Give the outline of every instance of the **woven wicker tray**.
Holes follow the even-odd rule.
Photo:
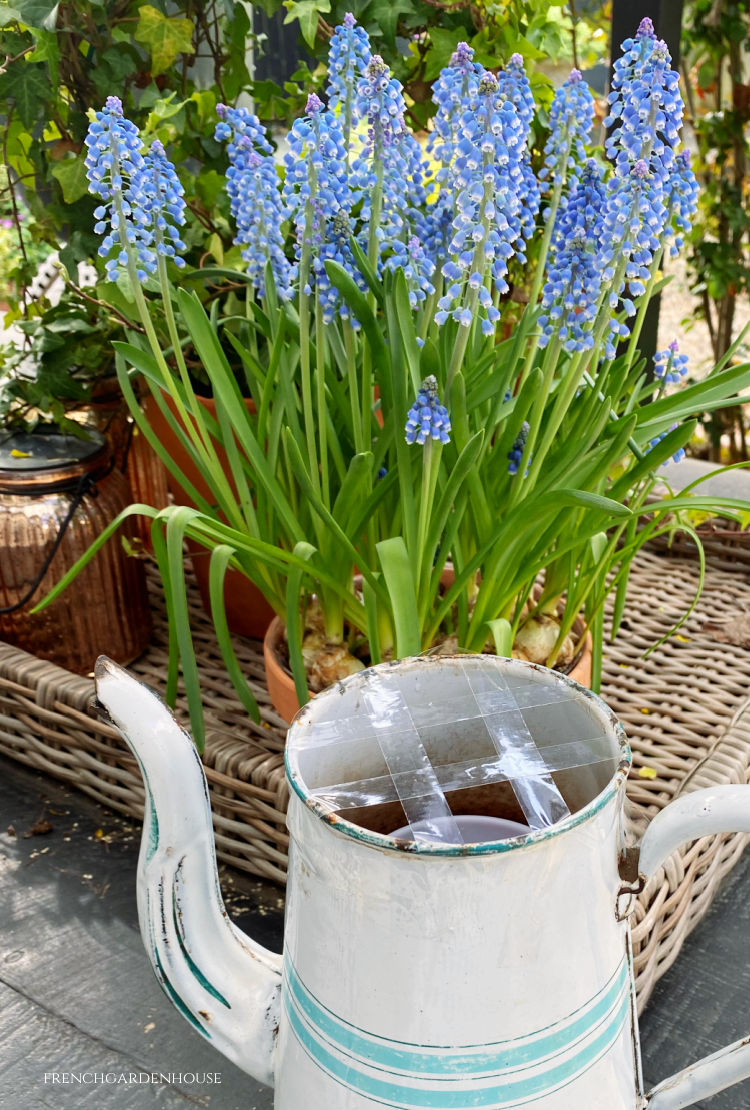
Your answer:
[[[750,776],[750,711],[746,714],[750,648],[719,641],[733,629],[720,623],[750,608],[750,566],[730,545],[712,554],[704,590],[697,608],[680,631],[644,659],[644,653],[666,634],[690,605],[699,579],[696,559],[665,552],[642,552],[633,568],[627,620],[615,644],[607,646],[602,693],[626,726],[634,753],[634,765],[628,792],[630,817],[636,831],[677,795],[708,785],[745,782]],[[285,881],[288,843],[285,821],[287,794],[283,768],[284,725],[267,702],[260,645],[248,640],[236,640],[236,650],[261,708],[261,724],[252,723],[233,693],[196,591],[191,591],[191,614],[203,686],[207,725],[205,765],[210,785],[218,855],[225,863],[281,884]],[[94,683],[0,643],[0,751],[29,766],[70,783],[116,811],[138,817],[142,816],[143,784],[135,763],[113,729],[88,714]],[[676,852],[640,896],[632,922],[639,1003],[642,1007],[656,982],[677,956],[685,936],[707,910],[721,880],[737,860],[748,837],[733,835],[707,838]],[[149,571],[155,626],[151,648],[130,669],[155,689],[162,689],[166,672],[166,622],[157,574]],[[181,700],[177,715],[187,722],[185,707]]]

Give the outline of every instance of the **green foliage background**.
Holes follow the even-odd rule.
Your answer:
[[[98,240],[93,231],[94,199],[87,194],[83,143],[91,110],[100,107],[109,94],[122,97],[125,112],[148,138],[160,137],[181,172],[191,214],[186,240],[194,252],[215,251],[220,262],[231,235],[223,192],[224,161],[220,147],[212,138],[216,104],[220,99],[231,103],[252,84],[246,61],[246,43],[251,36],[250,15],[243,4],[232,0],[187,1],[177,4],[131,0],[78,0],[72,3],[54,3],[50,0],[1,0],[0,5],[0,53],[6,60],[0,73],[0,120],[3,124],[3,160],[34,218],[33,236],[55,248],[62,244],[61,259],[72,275],[77,261],[97,254]],[[21,258],[14,278],[21,285],[32,276]]]

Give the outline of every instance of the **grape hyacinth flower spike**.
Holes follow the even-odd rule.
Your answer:
[[[178,177],[174,166],[167,157],[162,143],[156,139],[145,158],[145,171],[143,184],[142,209],[150,219],[157,254],[171,259],[178,268],[184,268],[185,262],[176,252],[186,249],[177,229],[186,223],[184,189]]]
[[[442,184],[449,181],[447,169],[454,157],[460,136],[460,123],[462,115],[471,109],[472,102],[477,93],[479,82],[484,71],[481,65],[473,61],[474,51],[466,42],[459,42],[447,66],[442,69],[433,87],[432,99],[437,108],[433,121],[433,129],[428,138],[426,151],[442,165],[437,177]]]
[[[555,186],[562,186],[566,180],[575,177],[586,156],[585,145],[589,139],[595,118],[593,97],[589,87],[578,70],[573,68],[568,78],[555,93],[550,110],[549,122],[550,132],[544,151],[544,166],[540,174],[540,179]]]
[[[115,281],[119,268],[132,268],[136,278],[142,282],[157,271],[159,255],[171,258],[178,266],[184,264],[176,252],[185,248],[177,228],[185,223],[183,192],[172,163],[167,159],[162,144],[155,140],[149,153],[144,157],[140,135],[136,126],[124,117],[119,97],[107,97],[104,108],[97,112],[89,127],[85,142],[87,149],[85,164],[90,191],[104,202],[95,209],[95,232],[104,236],[98,254],[106,259],[105,266],[108,280]]]
[[[680,354],[677,340],[673,340],[666,349],[656,352],[653,357],[654,369],[654,375],[666,385],[679,383],[687,373],[689,359],[686,354]]]
[[[512,475],[516,475],[519,469],[528,437],[530,428],[528,422],[524,421],[512,446],[511,450],[508,454],[508,472]],[[528,463],[532,460],[528,458],[524,474],[524,478],[528,473]]]
[[[336,27],[330,43],[328,58],[328,82],[326,93],[329,110],[339,113],[345,144],[348,151],[352,131],[360,120],[356,108],[356,94],[357,84],[372,56],[369,38],[365,29],[358,25],[352,13],[346,13],[342,24]]]
[[[305,117],[296,120],[287,138],[288,150],[284,157],[286,173],[282,198],[296,228],[296,258],[301,261],[305,247],[307,251],[304,267],[305,295],[317,291],[325,323],[330,323],[337,311],[344,318],[349,318],[349,310],[328,277],[324,262],[330,259],[342,265],[361,289],[367,286],[355,265],[349,241],[351,230],[351,211],[357,199],[351,188],[346,169],[345,144],[339,119],[333,112],[324,110],[321,100],[314,92],[308,98]]]
[[[290,299],[296,271],[285,256],[282,226],[287,215],[281,197],[278,173],[264,130],[257,117],[244,108],[229,108],[220,104],[216,108],[219,119],[214,136],[216,140],[228,142],[227,151],[230,163],[226,175],[226,187],[236,228],[235,243],[242,247],[242,256],[247,264],[247,272],[258,295],[265,298],[265,268],[270,261],[277,295],[284,300]]]
[[[601,276],[597,259],[601,230],[601,216],[605,195],[600,171],[595,161],[591,158],[584,166],[581,177],[566,206],[558,215],[554,226],[542,297],[543,312],[538,321],[542,332],[538,345],[543,348],[556,336],[565,350],[571,352],[589,349],[593,344],[592,326],[596,316],[601,286]]]
[[[523,161],[526,148],[523,125],[513,104],[500,94],[496,77],[490,73],[483,73],[471,111],[464,113],[461,120],[461,136],[452,170],[456,198],[457,214],[453,224],[454,234],[449,249],[452,257],[441,268],[448,285],[445,295],[439,300],[435,321],[440,326],[450,317],[467,329],[477,313],[484,334],[491,335],[500,316],[484,280],[488,269],[496,290],[503,295],[509,288],[505,277],[510,259],[523,235],[522,211]]]
[[[423,445],[430,439],[445,444],[449,442],[451,427],[449,415],[445,406],[439,402],[437,380],[432,374],[423,380],[415,401],[409,410],[405,428],[406,443]]]
[[[654,257],[661,249],[660,237],[665,225],[667,216],[664,191],[658,175],[651,173],[648,162],[641,158],[632,167],[627,176],[611,178],[607,185],[602,221],[599,256],[597,262],[603,283],[609,286],[609,308],[615,310],[627,283],[630,296],[622,298],[622,303],[629,317],[636,311],[631,297],[641,296],[645,291]],[[626,339],[630,333],[629,326],[611,316],[609,323],[609,337],[604,347],[608,358],[614,358],[618,339]]]
[[[508,64],[497,74],[498,86],[500,93],[508,98],[515,106],[522,124],[525,129],[525,136],[528,140],[531,125],[536,109],[535,103],[529,80],[524,67],[522,54],[514,53],[509,60]]]
[[[666,239],[675,238],[670,247],[670,256],[674,257],[678,255],[684,243],[684,236],[690,233],[692,226],[692,220],[697,210],[699,189],[697,180],[691,166],[691,154],[689,149],[685,148],[678,153],[671,168],[667,185],[668,197],[668,217],[664,232]]]
[[[371,264],[380,272],[384,260],[392,253],[402,251],[415,230],[411,225],[409,187],[419,172],[418,160],[404,121],[406,105],[401,84],[391,76],[390,70],[379,55],[372,56],[357,87],[357,111],[367,123],[367,136],[363,150],[355,161],[352,171],[353,188],[362,192],[360,243],[366,250]]]
[[[610,131],[605,147],[608,157],[615,162],[616,171],[620,176],[628,172],[628,166],[641,159],[649,161],[651,170],[665,183],[674,158],[674,150],[678,142],[683,112],[683,104],[679,89],[679,75],[670,67],[671,59],[666,43],[656,38],[651,21],[647,19],[642,22],[634,39],[626,39],[622,45],[622,54],[613,67],[612,90],[609,95],[610,113],[604,123]]]

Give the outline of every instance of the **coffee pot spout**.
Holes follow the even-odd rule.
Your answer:
[[[156,975],[167,996],[191,1025],[234,1063],[263,1083],[273,1084],[275,1044],[280,1012],[281,958],[252,941],[231,923],[222,900],[218,881],[208,789],[201,761],[192,741],[163,702],[153,692],[103,655],[96,661],[96,696],[109,721],[118,729],[139,763],[145,786],[144,828],[138,867],[137,901],[142,938]]]

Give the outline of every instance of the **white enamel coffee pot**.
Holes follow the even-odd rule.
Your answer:
[[[288,735],[290,862],[283,958],[245,937],[226,916],[218,887],[207,784],[195,747],[157,696],[104,657],[96,668],[98,701],[136,755],[146,783],[146,809],[138,879],[139,915],[144,944],[163,989],[193,1027],[246,1072],[275,1088],[275,1110],[371,1110],[383,1106],[407,1109],[680,1110],[750,1075],[750,1043],[740,1041],[643,1093],[627,914],[635,892],[681,843],[718,832],[750,831],[750,786],[731,786],[697,791],[674,802],[653,820],[638,848],[626,848],[623,808],[630,753],[622,728],[602,700],[551,670],[493,657],[419,658],[369,669],[317,696],[298,715]],[[488,808],[487,800],[532,826],[525,837],[464,845],[452,814]],[[405,820],[415,834],[411,841],[389,837]]]

